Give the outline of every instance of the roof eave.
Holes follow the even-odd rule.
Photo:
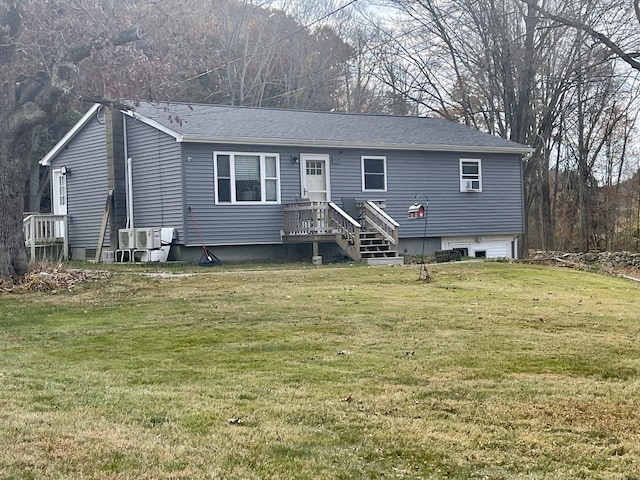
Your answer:
[[[214,137],[198,135],[186,135],[176,141],[187,143],[205,143],[274,146],[318,147],[329,148],[363,148],[381,150],[432,151],[452,151],[470,153],[508,153],[525,155],[531,153],[533,149],[523,146],[503,147],[493,146],[470,146],[426,144],[376,143],[358,143],[339,141],[266,138],[232,137]]]
[[[58,141],[54,146],[39,162],[41,166],[50,166],[52,161],[68,144],[77,134],[91,119],[100,108],[101,104],[97,103],[92,106],[61,140]]]

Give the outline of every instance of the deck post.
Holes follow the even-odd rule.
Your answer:
[[[63,240],[63,257],[64,261],[69,259],[68,248],[69,247],[68,240],[68,217],[65,215],[63,218],[63,227],[64,231]]]
[[[30,218],[30,228],[29,226],[30,234],[30,249],[31,261],[35,261],[36,249],[36,240],[35,219],[35,215],[31,215]]]

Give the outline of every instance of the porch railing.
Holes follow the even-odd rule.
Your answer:
[[[284,215],[284,227],[283,234],[287,236],[324,235],[333,234],[329,227],[328,202],[322,202],[303,201],[283,205]]]
[[[23,219],[23,228],[25,240],[25,244],[29,251],[30,259],[43,258],[48,256],[42,252],[52,253],[59,251],[58,257],[64,259],[68,259],[68,237],[66,233],[68,230],[67,215],[35,214],[28,214]]]

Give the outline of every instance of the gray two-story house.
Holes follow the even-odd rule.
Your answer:
[[[158,245],[138,245],[136,237],[163,228],[172,233],[161,244],[172,243],[169,258],[195,261],[207,249],[221,260],[326,258],[381,259],[384,263],[400,256],[454,249],[469,257],[518,257],[517,238],[523,232],[522,159],[530,148],[444,120],[421,117],[351,114],[177,103],[143,103],[129,108],[111,109],[96,104],[40,162],[51,169],[53,214],[66,218],[64,235],[73,259],[90,258],[101,248],[118,251],[117,260],[136,260],[136,253]]]

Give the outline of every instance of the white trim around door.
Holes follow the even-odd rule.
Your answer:
[[[327,154],[300,154],[300,160],[301,182],[301,198],[307,198],[312,201],[331,201],[330,178],[330,156]]]

